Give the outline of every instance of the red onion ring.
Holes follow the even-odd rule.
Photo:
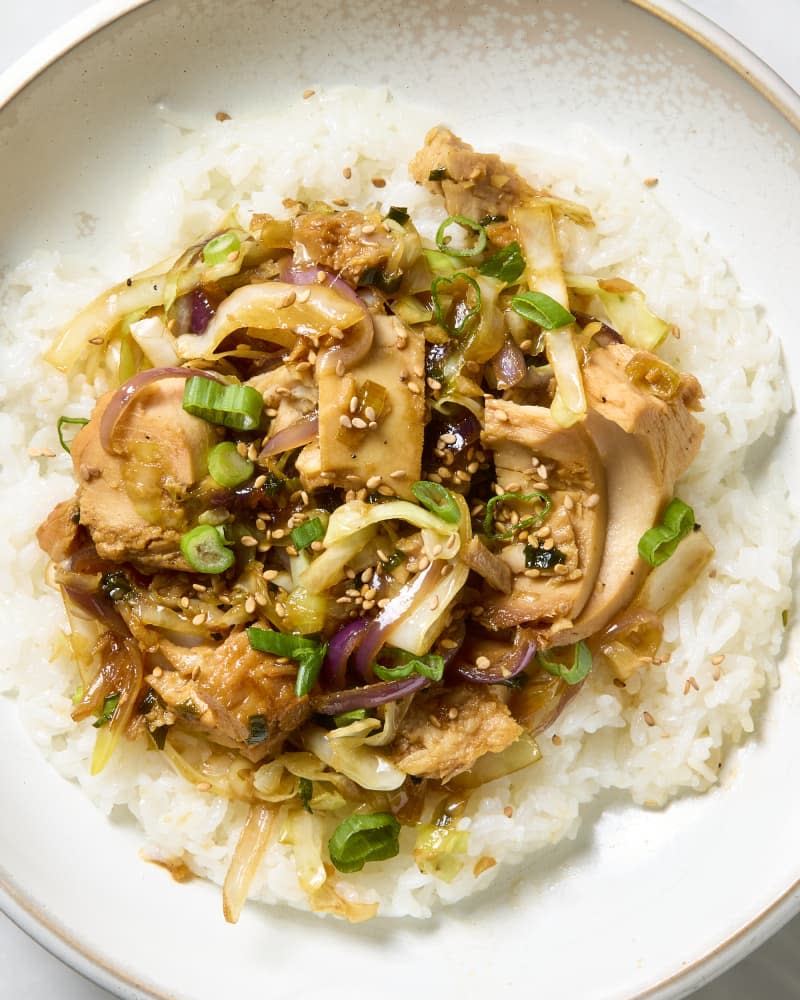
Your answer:
[[[100,443],[104,450],[110,454],[114,454],[111,447],[112,438],[117,425],[139,391],[147,385],[168,378],[183,378],[200,377],[219,382],[221,378],[217,374],[197,369],[182,367],[164,367],[150,369],[136,374],[117,389],[103,412],[100,422],[99,435]]]
[[[351,329],[354,335],[349,336],[347,342],[335,343],[320,352],[317,362],[317,371],[326,374],[336,370],[340,361],[346,370],[350,369],[366,356],[372,344],[374,333],[374,326],[371,313],[355,290],[345,281],[330,269],[323,266],[312,265],[292,266],[291,258],[287,258],[280,272],[281,280],[291,284],[302,285],[318,284],[318,274],[324,274],[324,284],[358,304],[364,311],[364,320]]]
[[[406,678],[393,681],[382,682],[317,696],[312,701],[313,711],[326,715],[335,715],[363,708],[374,708],[385,703],[396,700],[426,687],[431,683],[429,679],[420,675],[414,674]]]
[[[345,681],[347,665],[350,657],[360,642],[363,634],[370,625],[370,619],[357,619],[342,626],[336,634],[331,638],[327,654],[322,668],[321,675],[326,686],[333,688],[342,687]]]
[[[389,641],[391,631],[401,618],[405,617],[417,600],[422,601],[428,596],[428,592],[439,580],[444,567],[443,560],[435,560],[428,568],[417,574],[411,584],[405,586],[395,598],[369,623],[369,627],[364,634],[355,655],[355,667],[360,677],[369,682],[374,679],[372,665],[381,649]]]
[[[505,682],[522,673],[532,661],[537,649],[537,643],[523,634],[522,630],[517,630],[511,647],[498,640],[480,638],[466,641],[453,665],[453,672],[464,680],[479,684],[493,684]],[[490,659],[490,666],[482,669],[476,666],[475,660],[482,655]]]
[[[259,460],[305,445],[316,439],[319,434],[319,421],[318,414],[316,411],[278,432],[266,441],[258,457]]]

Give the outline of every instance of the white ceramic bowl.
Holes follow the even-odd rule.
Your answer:
[[[765,305],[771,325],[784,334],[788,368],[796,385],[800,359],[794,334],[797,248],[800,244],[800,100],[753,57],[675,0],[530,0],[497,8],[480,3],[356,0],[335,7],[289,0],[154,0],[102,3],[0,78],[0,267],[42,245],[68,249],[77,240],[76,213],[86,212],[98,221],[81,248],[94,253],[115,237],[119,208],[160,155],[158,103],[178,110],[250,112],[297,97],[306,87],[341,83],[386,84],[401,98],[429,105],[458,131],[479,124],[483,137],[526,141],[571,119],[587,122],[611,142],[629,148],[644,172],[662,177],[661,197],[685,222],[708,230],[751,296]],[[180,887],[138,859],[138,833],[124,824],[108,823],[43,761],[19,725],[13,702],[0,699],[0,902],[7,913],[56,954],[120,996],[209,1000],[264,992],[273,998],[324,995],[331,1000],[368,989],[390,1000],[416,994],[519,996],[528,992],[552,1000],[666,1000],[684,995],[753,948],[800,907],[800,803],[791,793],[799,687],[795,634],[788,648],[781,690],[768,701],[757,736],[733,756],[720,787],[700,798],[685,798],[658,814],[614,805],[575,842],[500,879],[490,892],[423,923],[375,923],[353,927],[275,909],[251,907],[234,929],[221,921],[218,889],[198,883]],[[792,425],[782,435],[788,469],[800,452]]]

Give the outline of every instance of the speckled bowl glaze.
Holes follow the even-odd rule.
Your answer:
[[[430,106],[454,128],[492,141],[532,141],[572,121],[586,123],[612,143],[628,148],[643,172],[663,177],[662,198],[680,218],[707,231],[777,330],[792,333],[800,225],[800,101],[753,57],[675,0],[525,0],[503,3],[356,0],[334,7],[286,0],[152,0],[100,3],[0,78],[0,267],[39,246],[68,247],[77,240],[80,220],[95,220],[83,248],[96,253],[114,236],[119,206],[160,156],[158,104],[183,112],[254,112],[293,100],[306,88],[348,83],[388,86],[401,99]],[[424,922],[381,922],[353,927],[284,910],[250,907],[236,928],[223,924],[217,888],[196,882],[181,887],[139,860],[137,831],[107,820],[47,765],[21,729],[13,702],[0,699],[0,901],[9,915],[61,958],[121,997],[208,1000],[264,992],[272,998],[318,996],[336,1000],[368,988],[389,1000],[421,995],[667,1000],[683,996],[747,953],[800,907],[800,802],[791,792],[800,681],[795,634],[787,650],[783,685],[760,719],[760,735],[733,756],[719,787],[701,798],[685,797],[658,814],[612,803],[570,844],[499,879],[489,892]],[[790,424],[783,436],[787,468],[797,469],[797,433]],[[786,340],[787,365],[795,381],[800,369],[796,340]]]

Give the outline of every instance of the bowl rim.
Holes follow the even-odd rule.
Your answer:
[[[705,49],[753,87],[800,135],[800,95],[776,72],[742,42],[701,13],[689,7],[683,0],[622,0],[628,4],[654,16]],[[102,955],[80,945],[66,927],[59,926],[39,903],[30,899],[0,870],[0,911],[49,953],[88,980],[123,1000],[170,1000],[171,994],[154,989],[111,967]],[[706,984],[737,963],[778,931],[800,911],[800,878],[773,901],[724,940],[676,972],[626,1000],[677,1000]],[[100,0],[58,27],[0,73],[0,111],[50,67],[100,30],[157,0]]]

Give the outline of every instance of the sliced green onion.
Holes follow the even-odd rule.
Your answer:
[[[659,566],[673,554],[679,543],[694,527],[694,514],[693,509],[678,498],[673,498],[666,507],[660,524],[646,531],[638,542],[638,554],[651,567]]]
[[[328,843],[328,848],[331,861],[340,872],[351,873],[361,870],[366,862],[386,860],[399,855],[399,835],[401,827],[397,819],[389,813],[375,813],[371,814],[354,814],[338,825]]]
[[[307,778],[301,777],[298,783],[298,794],[304,809],[310,813],[312,812],[310,804],[313,794],[313,784],[311,780]]]
[[[293,544],[298,550],[302,550],[310,546],[313,542],[321,540],[325,534],[325,529],[320,518],[315,517],[292,529],[290,533]]]
[[[393,221],[401,225],[401,226],[406,224],[410,218],[408,210],[404,207],[392,206],[386,216],[386,219]]]
[[[527,291],[514,296],[511,301],[511,307],[515,312],[546,330],[553,330],[561,328],[575,322],[575,317],[557,301],[544,293],[535,291]]]
[[[431,181],[442,181],[450,178],[447,169],[444,167],[439,167],[430,170],[428,180]]]
[[[247,741],[247,746],[253,746],[258,745],[266,741],[269,736],[269,731],[266,719],[263,714],[256,714],[249,717],[248,721],[249,733]]]
[[[222,533],[214,525],[202,524],[181,535],[180,544],[181,553],[194,571],[209,574],[221,574],[231,567],[235,558],[234,552],[226,546]]]
[[[526,262],[522,254],[520,244],[515,241],[502,248],[484,262],[478,269],[481,275],[497,279],[508,285],[514,284],[525,271]]]
[[[429,481],[417,481],[411,487],[412,493],[422,506],[449,524],[459,524],[461,517],[459,507],[452,493],[442,485]]]
[[[381,563],[381,566],[384,572],[390,572],[402,564],[406,558],[406,554],[397,548],[395,551],[390,554],[386,560]]]
[[[506,493],[494,496],[488,501],[483,523],[483,533],[492,540],[507,540],[512,538],[518,533],[541,523],[548,515],[552,507],[552,501],[549,494],[536,491],[530,494]],[[498,533],[494,531],[495,509],[498,503],[516,502],[540,502],[544,508],[541,513],[521,520],[509,530],[502,533]]]
[[[435,237],[436,245],[440,251],[454,257],[465,258],[476,256],[482,253],[486,247],[487,237],[485,229],[479,222],[462,215],[452,215],[445,219],[439,227]],[[477,241],[472,248],[461,248],[453,247],[449,244],[446,232],[449,227],[455,223],[465,229],[473,231],[477,236]]]
[[[388,681],[407,678],[415,673],[437,682],[442,680],[444,669],[444,658],[437,654],[426,654],[422,656],[416,656],[403,650],[390,650],[392,657],[401,661],[396,667],[388,667],[377,664],[373,665],[374,674],[381,680]]]
[[[551,570],[557,565],[565,563],[566,557],[563,552],[556,548],[545,549],[540,545],[534,546],[530,544],[526,544],[524,550],[525,565],[527,569]]]
[[[119,691],[114,693],[105,697],[101,711],[93,725],[94,728],[100,728],[110,723],[119,703],[120,695]]]
[[[457,272],[451,276],[440,276],[434,279],[431,286],[431,295],[436,321],[453,336],[458,337],[464,332],[469,322],[480,314],[482,303],[482,295],[478,283],[470,276],[462,272]],[[458,310],[457,321],[454,325],[448,324],[439,296],[439,290],[442,285],[450,285],[459,279],[467,283],[474,292],[476,301],[474,307]],[[461,305],[467,306],[466,297]]]
[[[237,234],[231,230],[213,238],[207,242],[202,252],[203,262],[210,267],[227,261],[231,253],[238,253],[241,247],[241,242]]]
[[[186,412],[212,423],[238,430],[249,431],[258,428],[263,406],[263,399],[260,393],[251,386],[232,384],[222,384],[207,378],[193,377],[186,380],[183,401],[183,407]]]
[[[538,663],[545,671],[564,680],[568,685],[574,685],[582,681],[589,673],[592,667],[592,654],[584,642],[580,641],[574,646],[572,666],[566,666],[556,661],[549,659],[544,651],[537,652],[536,657]]]
[[[299,665],[295,687],[297,698],[307,695],[316,683],[328,648],[327,642],[321,645],[318,641],[301,636],[287,634],[253,627],[249,627],[247,633],[251,647],[259,651],[296,660]]]
[[[63,415],[58,418],[57,425],[57,432],[60,444],[63,450],[69,454],[71,453],[71,445],[76,435],[75,433],[67,441],[64,436],[64,426],[77,425],[81,428],[89,422],[88,418],[68,417]]]
[[[346,727],[354,722],[362,720],[366,718],[367,712],[365,708],[361,708],[338,714],[333,717],[333,721],[338,728]]]
[[[221,486],[230,488],[238,486],[250,478],[254,469],[253,462],[240,454],[236,445],[230,441],[223,441],[213,447],[208,456],[208,470],[212,478]]]

